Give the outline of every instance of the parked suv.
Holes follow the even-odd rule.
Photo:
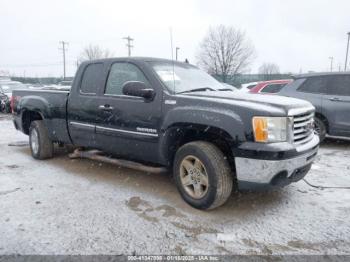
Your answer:
[[[341,137],[350,138],[350,73],[314,73],[295,76],[294,81],[284,87],[278,94],[290,97],[301,98],[310,102],[316,107],[315,118],[315,128],[320,137],[321,141],[327,136],[334,137]]]

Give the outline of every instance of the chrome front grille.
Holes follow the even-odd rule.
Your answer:
[[[293,133],[293,140],[294,144],[299,145],[304,144],[308,142],[313,139],[314,133],[314,113],[306,113],[302,114],[296,115],[294,116]]]

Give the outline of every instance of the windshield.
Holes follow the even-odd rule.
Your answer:
[[[151,62],[153,68],[156,72],[162,81],[167,87],[170,91],[176,93],[180,93],[192,90],[205,88],[208,89],[219,90],[223,88],[222,84],[208,74],[201,70],[191,65],[187,64],[174,64],[167,62]]]
[[[23,89],[27,89],[27,87],[21,83],[13,83],[9,82],[7,83],[0,83],[0,85],[2,92],[7,93],[9,93],[13,91],[14,90]]]

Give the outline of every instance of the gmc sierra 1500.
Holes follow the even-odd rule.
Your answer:
[[[85,62],[80,65],[70,91],[24,90],[14,90],[12,103],[15,127],[29,136],[30,146],[33,157],[37,159],[45,159],[53,157],[53,143],[72,144],[80,147],[97,149],[117,157],[150,165],[172,168],[175,182],[181,195],[185,201],[194,207],[202,209],[208,209],[220,206],[228,199],[234,186],[244,187],[260,185],[283,186],[302,179],[309,170],[318,150],[319,140],[313,129],[314,108],[309,102],[291,98],[233,92],[204,72],[192,65],[163,59],[149,58],[114,58]]]

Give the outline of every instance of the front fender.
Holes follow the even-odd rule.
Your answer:
[[[179,130],[176,128],[186,127],[190,127],[195,125],[206,126],[209,128],[215,128],[224,132],[229,135],[231,140],[238,143],[246,140],[244,130],[243,120],[234,112],[231,110],[223,110],[210,108],[186,106],[186,107],[177,108],[170,111],[165,116],[161,130],[163,135],[160,138],[160,142],[159,153],[162,163],[167,165],[171,164],[169,161],[169,151],[175,151],[176,147],[176,141],[178,140]]]
[[[176,108],[172,110],[167,113],[164,119],[163,124],[161,129],[165,131],[174,124],[179,123],[197,124],[204,125],[221,129],[228,133],[234,140],[245,141],[245,134],[244,132],[245,128],[242,120],[240,116],[236,114],[233,110],[210,108],[206,107],[190,106],[186,106],[184,107]]]

